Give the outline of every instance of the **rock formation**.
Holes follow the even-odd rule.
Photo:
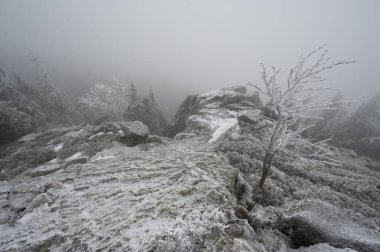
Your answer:
[[[257,187],[261,171],[261,162],[265,149],[265,140],[276,116],[263,109],[258,96],[242,87],[234,87],[188,97],[177,113],[175,128],[178,133],[174,139],[150,135],[145,125],[140,122],[109,122],[99,126],[81,125],[52,129],[43,133],[27,135],[0,151],[1,180],[0,185],[0,250],[41,251],[93,251],[97,250],[132,251],[326,251],[380,251],[380,172],[369,168],[372,161],[368,158],[358,157],[353,151],[329,146],[342,164],[341,168],[312,163],[305,159],[291,157],[289,149],[276,157],[272,172],[262,192]]]

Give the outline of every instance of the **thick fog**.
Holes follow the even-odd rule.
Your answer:
[[[285,75],[302,53],[306,53],[327,42],[331,59],[355,59],[356,63],[334,69],[326,75],[328,83],[334,87],[341,88],[344,95],[351,99],[362,100],[380,90],[380,30],[379,1],[354,1],[342,0],[308,1],[304,0],[292,1],[188,1],[168,0],[102,1],[30,1],[0,0],[0,66],[8,72],[15,72],[28,75],[30,68],[29,58],[31,53],[38,57],[57,85],[75,99],[82,95],[96,82],[112,82],[111,76],[117,76],[124,82],[133,81],[142,92],[152,86],[165,113],[171,117],[186,95],[233,85],[245,85],[248,81],[260,83],[260,63],[282,67]]]

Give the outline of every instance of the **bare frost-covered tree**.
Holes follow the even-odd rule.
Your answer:
[[[319,84],[325,80],[321,75],[325,71],[340,65],[348,64],[355,62],[342,60],[330,63],[330,59],[327,55],[327,45],[323,45],[305,56],[301,56],[296,66],[290,69],[289,75],[284,86],[277,82],[280,70],[272,66],[270,74],[262,63],[262,79],[264,83],[263,87],[252,83],[248,83],[257,89],[263,94],[269,97],[273,106],[278,114],[278,118],[273,128],[271,128],[270,136],[263,161],[262,174],[259,185],[262,190],[265,180],[269,173],[274,158],[277,153],[292,144],[294,153],[301,155],[304,148],[317,150],[310,154],[302,155],[312,161],[333,165],[340,165],[337,161],[331,157],[331,153],[321,146],[320,144],[329,140],[328,139],[315,143],[303,140],[300,136],[301,133],[314,125],[299,126],[299,122],[304,118],[312,118],[323,119],[312,113],[320,111],[334,109],[336,105],[345,101],[341,100],[327,103],[321,103],[316,100],[321,91],[332,90],[332,88]]]
[[[83,97],[79,101],[82,107],[90,109],[96,111],[97,113],[110,116],[113,120],[129,120],[126,117],[131,111],[135,105],[136,101],[138,98],[137,91],[133,83],[129,84],[121,83],[118,78],[114,78],[114,85],[107,85],[98,83]]]

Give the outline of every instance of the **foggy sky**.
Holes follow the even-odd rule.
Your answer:
[[[342,93],[350,99],[362,100],[380,90],[380,1],[344,0],[245,1],[191,1],[169,0],[100,1],[36,0],[32,1],[0,0],[0,65],[8,72],[27,72],[30,51],[37,56],[58,86],[75,97],[98,81],[112,83],[111,76],[118,76],[124,82],[134,81],[143,91],[152,86],[164,111],[171,116],[186,95],[233,85],[245,85],[248,81],[260,83],[260,63],[282,67],[285,75],[303,53],[307,53],[323,44],[328,42],[329,54],[333,59],[356,59],[357,63],[336,68],[325,75],[329,84],[342,89]]]

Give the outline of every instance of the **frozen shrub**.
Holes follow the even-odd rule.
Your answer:
[[[278,82],[280,70],[272,66],[269,72],[262,63],[262,71],[261,75],[264,85],[260,86],[252,83],[248,84],[254,87],[261,93],[267,96],[270,100],[271,105],[276,109],[277,118],[274,127],[270,129],[270,137],[265,148],[265,154],[262,169],[263,170],[259,186],[262,190],[265,180],[269,173],[274,158],[279,152],[285,150],[290,143],[299,142],[297,138],[306,130],[315,125],[304,125],[300,124],[300,120],[306,118],[320,118],[312,114],[313,112],[327,110],[335,109],[336,104],[342,103],[342,100],[328,103],[320,103],[315,99],[321,91],[332,90],[327,86],[320,86],[314,84],[326,80],[320,75],[326,71],[340,65],[348,64],[355,61],[346,61],[342,60],[330,63],[330,59],[327,55],[326,45],[323,45],[305,56],[301,56],[297,64],[291,68],[285,85],[279,84]],[[317,151],[311,154],[308,153],[308,158],[313,159],[317,162],[339,165],[337,161],[328,156]],[[309,61],[315,57],[314,63]],[[300,146],[296,151],[306,146]]]
[[[150,248],[156,251],[168,252],[173,251],[179,252],[184,251],[204,251],[212,247],[216,248],[222,241],[222,236],[227,225],[228,218],[225,213],[216,208],[209,207],[204,210],[196,209],[189,213],[177,218],[173,224],[165,228],[163,232],[158,236],[150,240],[149,244],[146,244],[142,247]]]

